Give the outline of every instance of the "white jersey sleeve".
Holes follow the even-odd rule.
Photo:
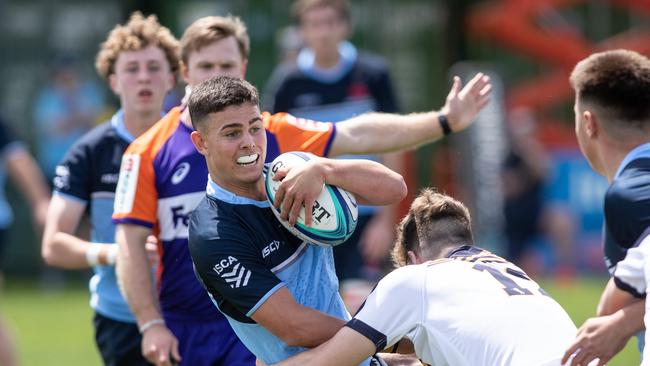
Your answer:
[[[349,321],[346,325],[365,336],[374,343],[378,352],[394,344],[404,337],[417,330],[415,324],[421,324],[424,317],[424,305],[426,276],[422,266],[406,266],[393,271],[380,281],[353,319]]]
[[[645,297],[647,286],[647,276],[650,275],[650,236],[648,236],[641,241],[639,245],[628,250],[625,258],[619,262],[614,273],[614,282],[618,288],[629,293],[637,298],[641,298]]]

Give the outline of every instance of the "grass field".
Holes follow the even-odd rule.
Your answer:
[[[92,312],[88,305],[88,296],[85,284],[68,285],[64,290],[54,292],[41,290],[39,283],[7,279],[8,284],[3,295],[0,299],[0,312],[8,321],[18,343],[21,365],[26,366],[86,366],[101,365],[94,344],[92,326]],[[578,326],[592,314],[605,280],[601,279],[582,279],[571,285],[559,286],[550,281],[542,282],[545,289],[564,306]],[[615,366],[639,365],[639,359],[635,340],[629,342],[625,350],[608,364]]]

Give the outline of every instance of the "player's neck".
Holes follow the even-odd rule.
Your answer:
[[[242,183],[238,184],[230,183],[222,181],[217,177],[214,174],[210,173],[210,176],[213,182],[214,182],[222,188],[229,192],[234,194],[237,196],[248,198],[257,201],[265,201],[267,198],[266,192],[264,188],[264,182],[263,175],[256,183]]]
[[[327,51],[323,51],[315,52],[315,57],[314,61],[316,66],[321,69],[330,69],[334,67],[339,63],[340,59],[340,55],[338,49],[335,49]]]
[[[147,113],[141,113],[124,109],[124,123],[127,130],[135,137],[139,136],[147,130],[161,118],[160,111],[154,111]]]
[[[603,173],[602,173],[607,179],[610,184],[612,182],[620,166],[627,155],[635,148],[647,142],[646,140],[638,140],[631,143],[630,142],[624,143],[618,141],[613,143],[606,149],[601,149],[600,153]]]
[[[191,118],[189,111],[189,109],[186,104],[183,108],[180,118],[181,122],[188,127],[188,128],[193,129]]]

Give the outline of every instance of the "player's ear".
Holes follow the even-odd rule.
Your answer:
[[[248,59],[244,59],[242,65],[242,79],[245,79],[245,77],[247,69],[248,63]]]
[[[596,115],[589,110],[585,110],[582,116],[584,120],[585,124],[585,131],[588,137],[592,138],[596,137],[599,131],[599,127],[600,121]]]
[[[422,262],[421,260],[414,251],[408,251],[407,254],[407,264],[421,264]]]
[[[108,82],[111,89],[116,95],[120,96],[121,92],[121,90],[115,73],[111,73],[113,74],[108,75]]]
[[[189,84],[188,80],[189,80],[188,72],[188,68],[186,64],[186,63],[181,60],[180,62],[179,60],[179,72],[181,77],[185,83]]]
[[[207,155],[207,147],[206,142],[201,133],[197,131],[193,131],[191,134],[191,139],[197,151],[203,155]]]

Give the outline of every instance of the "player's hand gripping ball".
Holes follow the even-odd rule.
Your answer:
[[[305,209],[302,207],[295,226],[290,226],[287,221],[280,219],[280,209],[273,206],[272,211],[285,228],[299,238],[307,242],[323,246],[334,246],[342,243],[350,237],[355,229],[358,217],[358,208],[354,196],[345,190],[331,185],[325,184],[315,202],[312,211],[312,226],[305,226]],[[278,170],[284,167],[290,167],[307,163],[314,155],[302,152],[288,152],[277,157],[271,164],[265,179],[265,187],[268,199],[272,206],[280,181],[274,181],[273,177]]]

